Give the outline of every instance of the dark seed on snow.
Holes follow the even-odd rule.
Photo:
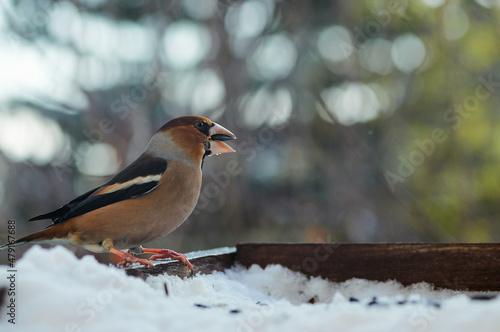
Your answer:
[[[208,306],[201,304],[195,303],[197,304],[193,304],[197,307],[202,308],[208,308]]]
[[[359,302],[359,300],[358,299],[354,297],[350,297],[349,300],[351,302]]]
[[[242,311],[238,309],[234,309],[229,311],[231,312],[229,313],[235,314],[239,313]]]
[[[431,300],[427,302],[429,303],[428,304],[435,307],[436,308],[440,308],[441,306],[441,304],[435,301]]]
[[[374,305],[378,304],[377,299],[376,297],[373,297],[371,301],[371,302],[368,303],[368,306]]]
[[[164,290],[166,294],[166,296],[169,296],[169,293],[166,281],[164,284]]]
[[[313,304],[317,303],[319,300],[318,296],[316,294],[315,296],[311,298],[308,302],[308,303]]]

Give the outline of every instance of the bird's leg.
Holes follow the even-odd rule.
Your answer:
[[[112,240],[108,239],[102,242],[102,247],[107,251],[122,258],[122,261],[118,262],[117,266],[121,266],[124,265],[128,263],[140,263],[140,264],[148,266],[152,268],[154,267],[152,263],[149,260],[145,259],[138,258],[127,252],[124,252],[113,247],[113,243]]]
[[[146,253],[151,253],[156,254],[150,257],[150,260],[155,260],[161,258],[169,258],[180,261],[184,263],[188,266],[191,271],[193,271],[193,267],[185,255],[176,252],[172,250],[166,249],[153,249],[143,248],[143,252]]]

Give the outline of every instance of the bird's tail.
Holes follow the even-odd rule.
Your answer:
[[[43,234],[42,233],[46,230],[42,230],[44,231],[37,232],[33,234],[23,237],[19,239],[14,242],[5,244],[0,246],[0,250],[2,250],[6,249],[10,247],[14,247],[25,244],[33,242],[43,242],[48,240],[48,238]]]
[[[0,251],[8,248],[17,246],[29,243],[61,243],[66,242],[71,232],[70,229],[70,224],[63,223],[52,226],[43,230],[29,235],[21,238],[12,243],[5,244],[0,246]]]

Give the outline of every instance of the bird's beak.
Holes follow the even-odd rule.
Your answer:
[[[213,123],[213,126],[210,128],[209,133],[210,147],[211,155],[215,155],[225,153],[235,152],[235,150],[228,145],[223,141],[236,139],[236,136],[231,132],[225,128],[217,124],[218,123]]]

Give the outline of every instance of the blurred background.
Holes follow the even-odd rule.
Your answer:
[[[164,123],[177,116],[192,114],[207,116],[234,132],[239,140],[230,143],[238,152],[207,159],[204,166],[204,183],[196,211],[176,232],[147,246],[169,248],[181,252],[227,246],[246,241],[341,242],[454,241],[479,242],[500,240],[500,111],[500,0],[417,0],[311,1],[247,0],[107,1],[97,0],[63,1],[8,0],[0,2],[0,242],[7,242],[7,220],[16,219],[16,238],[44,228],[49,221],[27,222],[29,218],[59,207],[74,197],[102,183],[139,156],[153,133]],[[18,258],[29,246],[15,248]],[[79,255],[88,254],[86,250],[71,248]]]

